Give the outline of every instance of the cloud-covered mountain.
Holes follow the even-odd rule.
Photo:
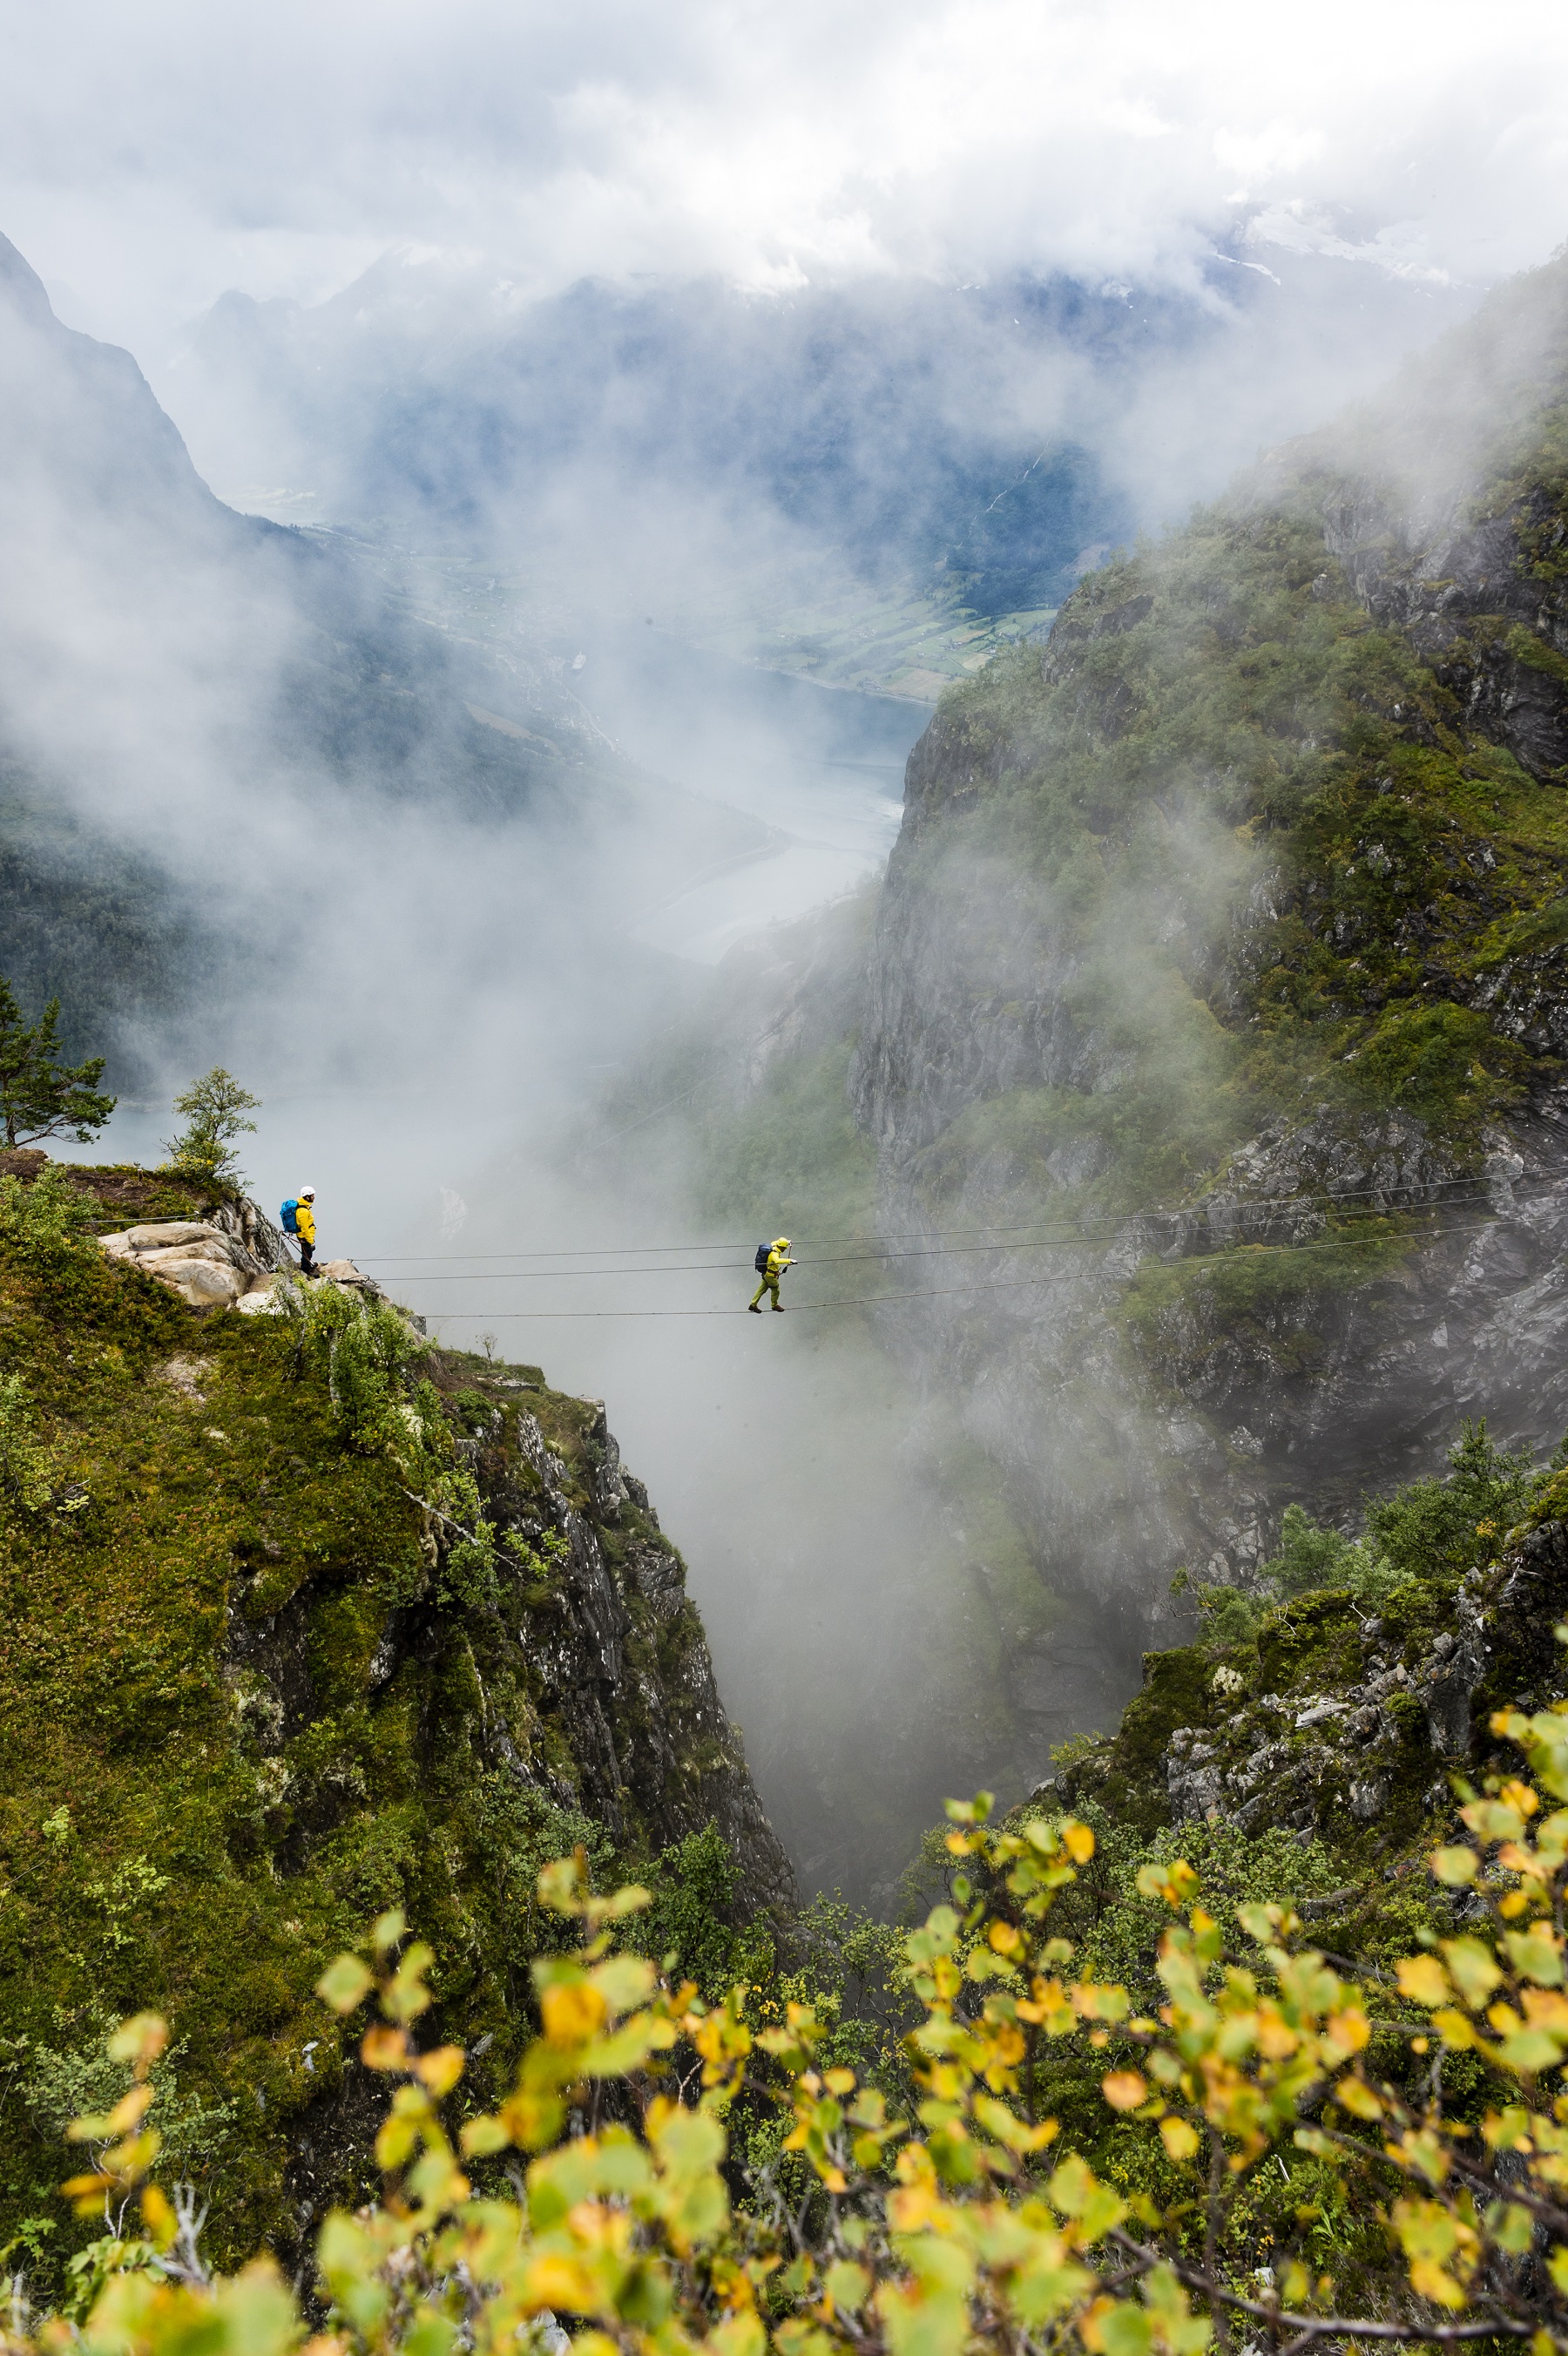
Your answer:
[[[302,996],[332,998],[328,1058],[340,1070],[397,1041],[416,1062],[443,1031],[447,994],[473,988],[475,958],[492,974],[572,926],[603,941],[623,929],[640,894],[758,847],[763,829],[645,778],[620,756],[546,658],[514,646],[504,661],[407,612],[347,542],[237,514],[210,493],[130,355],[63,327],[23,257],[0,240],[0,523],[8,553],[0,598],[0,855],[9,909],[0,962],[29,1001],[61,992],[71,1031],[107,1025],[121,1077],[179,1052],[182,1033],[221,1037],[237,1023],[253,1055],[273,1054]]]
[[[1236,462],[1363,385],[1468,305],[1465,293],[1369,275],[1364,264],[1241,241],[1189,290],[1022,273],[971,287],[874,277],[759,296],[713,280],[588,281],[536,301],[496,266],[390,254],[330,301],[312,307],[229,293],[208,313],[167,380],[167,395],[213,475],[234,495],[274,512],[392,519],[398,528],[457,535],[499,554],[525,543],[584,581],[603,573],[606,541],[623,587],[629,555],[640,597],[671,570],[672,544],[719,572],[816,552],[871,583],[945,574],[969,609],[985,616],[1054,606],[1095,555],[1211,488]]]

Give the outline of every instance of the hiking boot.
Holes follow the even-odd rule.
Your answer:
[[[762,1313],[761,1307],[755,1302],[748,1305],[750,1313]]]

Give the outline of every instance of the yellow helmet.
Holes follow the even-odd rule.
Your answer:
[[[788,1249],[790,1246],[790,1238],[784,1237],[775,1238],[772,1248],[776,1249]]]

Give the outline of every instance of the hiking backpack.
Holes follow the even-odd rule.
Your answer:
[[[297,1215],[299,1205],[297,1198],[289,1198],[283,1202],[281,1207],[281,1220],[284,1233],[292,1236],[297,1233]]]
[[[766,1273],[770,1249],[769,1244],[760,1243],[756,1248],[753,1266],[756,1271],[762,1274]]]

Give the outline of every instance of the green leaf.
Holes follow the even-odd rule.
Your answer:
[[[384,1954],[398,1944],[403,1936],[407,1927],[406,1915],[401,1908],[394,1908],[383,1912],[377,1920],[372,1930],[372,1943],[379,1954]]]
[[[372,1975],[361,1960],[352,1954],[342,1954],[327,1968],[316,1984],[316,1993],[336,2012],[345,2016],[354,2010],[374,1985]]]

